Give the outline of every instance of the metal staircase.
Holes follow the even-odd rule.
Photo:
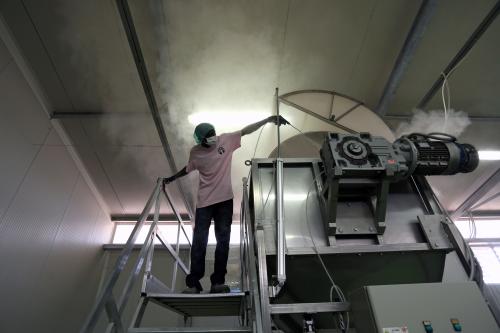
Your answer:
[[[189,274],[189,264],[185,264],[180,255],[180,249],[179,240],[182,232],[188,241],[189,249],[191,244],[179,212],[173,204],[170,196],[166,190],[162,191],[162,185],[163,178],[159,178],[153,192],[149,198],[144,209],[120,255],[116,262],[80,332],[85,333],[95,331],[103,311],[107,316],[105,333],[144,332],[164,333],[171,332],[260,332],[261,323],[259,306],[258,284],[254,256],[247,256],[253,249],[253,242],[249,242],[249,235],[251,231],[244,216],[247,211],[242,206],[240,257],[241,255],[241,278],[240,287],[243,292],[236,292],[216,294],[205,293],[197,294],[182,294],[175,290],[176,282],[179,268],[185,274]],[[143,317],[150,302],[183,316],[185,325],[181,327],[145,327],[141,326]],[[136,239],[154,205],[154,218],[130,274],[127,279],[118,302],[114,296],[116,286],[119,278],[130,258]],[[152,274],[152,268],[156,238],[175,261],[170,287]],[[174,246],[168,243],[158,227],[159,212],[162,193],[177,218],[177,241]],[[240,327],[190,327],[188,318],[200,316],[228,316],[239,317]],[[128,303],[133,286],[137,283],[143,269],[141,295],[132,318],[124,318],[125,308]],[[127,328],[125,322],[131,323]]]

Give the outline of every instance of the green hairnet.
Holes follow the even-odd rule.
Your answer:
[[[193,136],[197,144],[201,143],[203,139],[207,137],[207,134],[212,131],[216,131],[213,125],[209,123],[201,123],[196,126]]]

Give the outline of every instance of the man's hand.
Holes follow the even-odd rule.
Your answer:
[[[163,187],[165,190],[166,185],[172,182],[178,178],[182,177],[188,174],[187,170],[187,166],[185,166],[179,171],[175,174],[169,177],[163,178],[162,185],[163,183]]]
[[[277,120],[277,117],[275,116],[271,116],[267,119],[269,119],[269,122],[273,122],[276,125],[278,125],[278,119],[279,119],[279,126],[284,125],[290,124],[287,120],[280,115],[279,117]]]
[[[279,116],[279,122],[278,120],[276,116],[270,116],[262,120],[253,124],[248,125],[241,130],[241,134],[242,136],[250,134],[254,132],[258,129],[270,122],[274,123],[276,126],[279,123],[280,127],[282,125],[290,124],[288,121],[281,116]]]
[[[162,184],[163,182],[163,187],[165,188],[167,184],[168,184],[175,180],[175,179],[173,176],[171,177],[164,178]]]

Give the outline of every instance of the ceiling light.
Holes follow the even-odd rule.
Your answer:
[[[482,151],[478,151],[480,161],[481,160],[500,160],[500,151],[486,150],[480,150]]]
[[[210,112],[199,112],[192,114],[188,116],[188,120],[192,125],[196,125],[200,123],[207,122],[213,124],[217,130],[219,128],[224,129],[233,128],[237,129],[256,122],[261,120],[269,116],[269,113],[261,112],[249,112],[227,111],[214,111]]]

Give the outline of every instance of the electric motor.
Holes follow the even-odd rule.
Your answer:
[[[421,134],[416,132],[398,139],[393,146],[402,153],[407,161],[410,174],[429,175],[452,175],[458,173],[466,173],[471,172],[477,168],[479,161],[478,152],[472,145],[457,143],[455,137],[445,134],[439,133]]]
[[[392,144],[383,137],[372,136],[368,133],[352,134],[329,133],[320,151],[327,175],[337,178],[361,177],[376,178],[388,178],[394,181],[408,177],[413,174],[424,175],[448,175],[471,172],[477,168],[479,161],[477,150],[471,144],[463,144],[456,142],[456,138],[447,134],[437,133],[424,134],[414,133],[401,137]]]

